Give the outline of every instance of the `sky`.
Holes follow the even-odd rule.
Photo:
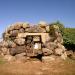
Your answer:
[[[0,38],[1,36],[1,35],[8,26],[16,22],[29,22],[31,24],[36,24],[40,21],[46,21],[47,23],[51,23],[56,21],[58,20],[62,23],[63,23],[65,27],[70,27],[74,28],[73,27],[75,28],[75,0],[0,0]]]

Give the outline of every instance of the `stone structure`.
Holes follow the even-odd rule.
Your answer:
[[[1,49],[0,53],[2,53],[0,54],[4,56],[4,57],[8,55],[9,56],[15,57],[16,59],[16,56],[20,58],[21,57],[31,57],[40,55],[45,56],[50,56],[52,55],[59,56],[64,59],[67,57],[65,50],[66,50],[64,46],[63,45],[63,39],[60,31],[58,26],[54,25],[48,25],[47,23],[43,22],[41,22],[37,25],[35,25],[33,26],[28,23],[24,22],[26,23],[16,23],[7,28],[3,34],[3,40],[0,45]]]

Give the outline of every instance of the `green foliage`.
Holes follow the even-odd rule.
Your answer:
[[[75,28],[65,28],[64,31],[64,37],[63,35],[65,43],[68,43],[75,44]]]
[[[64,38],[64,45],[68,46],[67,47],[75,49],[75,28],[65,28],[64,31],[63,40]]]

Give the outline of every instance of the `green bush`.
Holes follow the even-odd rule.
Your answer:
[[[63,34],[64,44],[65,46],[70,49],[75,49],[75,28],[64,28],[64,36]]]

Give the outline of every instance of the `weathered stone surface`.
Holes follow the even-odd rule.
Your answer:
[[[63,49],[59,48],[57,48],[54,50],[56,55],[62,55],[64,53]]]
[[[14,48],[10,48],[10,54],[14,56],[14,55],[19,54],[25,52],[26,52],[26,47],[24,46],[18,46]]]
[[[62,44],[63,44],[63,39],[59,38],[61,37],[56,37],[58,38],[53,42],[58,43],[58,42]]]
[[[42,48],[43,54],[47,56],[48,55],[54,54],[53,53],[53,51],[49,49],[45,48]]]
[[[48,62],[54,61],[55,59],[55,57],[53,56],[43,56],[42,59],[42,61],[47,63]]]
[[[5,47],[4,47],[2,48],[1,49],[1,50],[3,54],[4,55],[8,54],[8,50],[10,50]]]
[[[15,23],[14,28],[15,29],[20,29],[22,27],[22,23]]]
[[[19,33],[24,33],[25,32],[24,28],[20,28],[19,31]]]
[[[24,45],[25,43],[25,39],[22,38],[18,38],[14,40],[15,43],[19,45]]]
[[[31,56],[35,56],[40,54],[41,55],[43,54],[45,56],[49,56],[50,54],[50,56],[50,57],[45,58],[48,59],[53,60],[56,58],[52,57],[51,56],[51,54],[52,55],[56,55],[58,58],[57,54],[58,55],[63,59],[67,58],[66,57],[66,55],[65,50],[66,50],[64,46],[63,45],[63,39],[60,31],[58,26],[54,25],[49,25],[45,22],[42,21],[37,24],[39,25],[36,25],[30,26],[30,24],[26,22],[24,23],[25,22],[20,22],[16,23],[11,26],[7,28],[3,35],[3,41],[1,46],[0,44],[0,47],[4,50],[2,50],[4,54],[3,54],[4,56],[9,54],[16,57],[17,58],[23,59],[24,61],[24,57],[25,58],[23,54],[26,53],[26,56],[31,57]],[[10,57],[8,56],[7,56],[8,58]],[[5,50],[8,49],[10,50]]]
[[[25,22],[24,24],[23,22],[23,28],[29,28],[29,26],[30,28],[29,23]]]
[[[19,62],[25,62],[29,59],[31,59],[26,57],[26,53],[21,53],[16,55],[15,56],[16,60]]]
[[[67,55],[65,51],[61,56],[61,57],[64,61],[67,57]]]
[[[57,31],[55,31],[55,34],[56,40],[53,42],[63,44],[63,39],[61,33],[60,33]]]
[[[9,26],[7,30],[8,32],[14,30],[14,26],[12,25],[10,27]]]
[[[8,44],[9,49],[11,46],[12,48],[17,46],[16,45],[13,41],[8,40],[7,42]]]
[[[25,58],[26,57],[26,53],[21,53],[14,56],[16,57],[14,58],[19,59],[23,57]]]
[[[3,33],[3,39],[6,41],[9,39],[10,35],[9,33]]]
[[[46,26],[46,31],[49,32],[50,30],[50,26]]]
[[[46,48],[51,49],[49,50],[54,50],[56,48],[57,44],[53,42],[49,42],[47,43],[46,44]]]
[[[69,50],[70,51],[66,51],[67,56],[69,57],[73,55],[74,54],[73,51]]]
[[[1,41],[0,43],[0,47],[8,47],[8,45],[7,41]]]
[[[57,47],[62,49],[64,52],[66,50],[64,46],[62,44],[58,43],[57,42]]]
[[[26,32],[30,32],[30,28],[26,28],[25,31]]]
[[[16,60],[14,56],[9,55],[5,55],[4,58],[6,61],[15,61]]]
[[[20,47],[18,46],[14,48],[10,48],[10,51],[9,51],[12,56],[13,54],[13,56],[17,54],[19,54],[25,52],[25,49],[27,49],[23,46]]]
[[[14,56],[15,54],[16,56],[17,51],[16,53],[16,48],[10,48],[9,51],[10,55]]]
[[[10,36],[12,36],[16,37],[18,34],[18,30],[13,30],[11,31],[10,32]]]
[[[43,43],[45,43],[47,38],[49,37],[49,34],[47,33],[19,33],[18,36],[20,38],[25,38],[27,36],[38,36],[36,35],[41,36],[41,39]]]

